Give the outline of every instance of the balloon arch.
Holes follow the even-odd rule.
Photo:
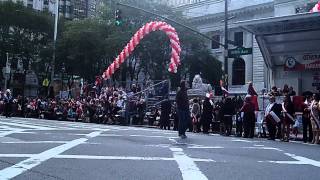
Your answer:
[[[170,41],[170,45],[172,50],[171,54],[171,58],[168,71],[176,74],[178,65],[180,65],[180,56],[181,50],[179,38],[175,28],[174,28],[165,22],[157,21],[154,22],[150,22],[145,25],[139,29],[131,39],[130,41],[114,61],[107,69],[103,74],[102,77],[105,79],[109,79],[120,66],[126,59],[134,50],[135,48],[145,36],[154,31],[158,30],[162,31],[169,37]]]

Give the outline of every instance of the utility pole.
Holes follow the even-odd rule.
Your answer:
[[[53,82],[55,70],[56,51],[56,47],[57,33],[58,22],[59,14],[59,0],[56,0],[55,9],[55,17],[54,30],[54,34],[53,51],[53,57],[51,67],[51,79],[50,83],[52,87],[53,84]]]
[[[9,54],[7,51],[6,56],[6,62],[5,73],[5,77],[4,90],[8,89],[7,88],[7,85],[8,77],[10,74],[10,69],[11,71],[10,67],[11,69],[10,65],[11,65],[9,61]]]
[[[224,68],[225,76],[224,74],[225,80],[225,86],[227,87],[225,87],[228,91],[228,80],[229,82],[228,77],[229,79],[228,72],[228,0],[225,0],[225,21],[224,19],[225,27],[225,34],[224,51]]]

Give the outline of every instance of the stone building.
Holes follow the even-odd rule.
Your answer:
[[[318,0],[249,0],[228,0],[228,14],[229,18],[228,23],[229,30],[228,39],[232,41],[238,46],[242,46],[245,48],[252,48],[252,54],[246,55],[242,55],[238,57],[228,59],[229,84],[231,89],[239,90],[244,92],[246,89],[246,82],[253,81],[256,87],[259,91],[265,88],[269,89],[271,86],[276,85],[281,87],[285,83],[281,83],[273,78],[270,78],[270,74],[275,73],[268,66],[265,54],[261,46],[257,40],[255,33],[245,28],[240,22],[252,21],[259,19],[266,19],[284,16],[289,16],[298,15],[309,11],[316,2]],[[224,10],[225,0],[168,0],[166,3],[170,6],[174,7],[176,11],[181,11],[187,19],[189,17],[191,24],[201,32],[212,37],[214,39],[223,44],[224,42]],[[224,64],[224,48],[212,41],[206,40],[207,46],[216,57]],[[288,83],[292,83],[295,88],[299,90],[297,83],[288,81]],[[229,49],[236,49],[235,45],[229,45]],[[306,90],[305,88],[300,91]]]

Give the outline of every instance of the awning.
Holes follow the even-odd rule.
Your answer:
[[[304,54],[308,53],[313,54],[320,54],[320,13],[307,13],[305,14],[300,14],[288,16],[275,17],[269,18],[259,19],[247,21],[243,21],[235,23],[245,30],[250,32],[256,35],[256,39],[259,45],[267,66],[272,69],[275,66],[284,65],[286,61],[284,57]]]

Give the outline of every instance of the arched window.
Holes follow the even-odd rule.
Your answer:
[[[244,85],[245,83],[245,61],[241,58],[236,58],[233,63],[232,68],[232,85]]]

